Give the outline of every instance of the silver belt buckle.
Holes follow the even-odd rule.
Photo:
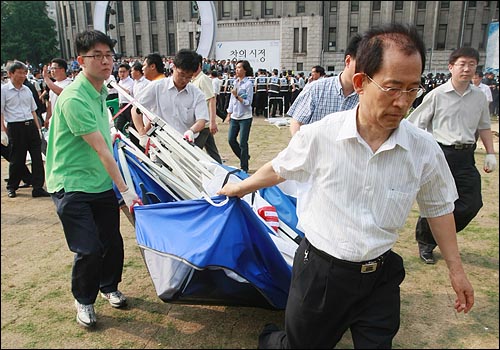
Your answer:
[[[462,144],[455,144],[455,149],[459,150],[464,149],[464,145]]]
[[[371,262],[361,265],[361,273],[371,273],[376,271],[378,266],[378,262]]]

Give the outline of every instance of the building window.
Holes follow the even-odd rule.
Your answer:
[[[446,24],[440,24],[438,28],[437,39],[436,49],[445,49],[446,38],[447,26]]]
[[[449,1],[440,1],[440,8],[443,9],[449,9]]]
[[[151,38],[152,46],[152,51],[155,52],[159,52],[158,34],[152,34]]]
[[[468,7],[471,8],[476,8],[476,1],[468,1]],[[488,7],[488,3],[490,2],[486,1],[485,7]]]
[[[191,1],[191,18],[198,18],[199,14],[198,7],[196,1]]]
[[[307,28],[302,28],[302,52],[306,53],[307,51]]]
[[[123,3],[122,1],[117,1],[117,19],[118,23],[124,23]]]
[[[351,1],[350,4],[351,4],[350,9],[351,12],[358,12],[359,10],[359,1]]]
[[[265,15],[273,15],[274,11],[274,1],[265,1]]]
[[[354,35],[358,33],[358,28],[357,26],[353,26],[351,27],[350,28],[350,34],[349,38],[353,37]]]
[[[420,37],[423,38],[424,34],[424,25],[416,25],[417,32]]]
[[[336,51],[336,29],[335,27],[331,27],[329,28],[328,45],[328,50],[331,51]]]
[[[335,66],[327,66],[327,67],[326,71],[329,72],[334,72],[335,70]]]
[[[139,1],[133,1],[133,21],[135,22],[139,22],[141,21],[140,14]]]
[[[75,26],[76,22],[75,18],[75,14],[74,9],[72,4],[70,4],[70,14],[71,26]]]
[[[488,39],[488,33],[487,26],[486,24],[482,24],[481,27],[481,33],[480,37],[483,39],[479,42],[479,49],[483,49],[486,47]]]
[[[92,25],[93,21],[93,16],[92,7],[90,2],[85,2],[85,12],[87,25]]]
[[[120,36],[120,47],[121,53],[122,55],[126,55],[126,40],[125,36]]]
[[[330,1],[330,12],[337,12],[337,6],[338,1]]]
[[[67,29],[68,26],[67,11],[67,9],[65,5],[63,5],[63,11],[62,9],[64,20],[64,24]]]
[[[189,32],[189,49],[193,50],[194,48],[194,34],[193,32]]]
[[[149,1],[149,5],[150,19],[152,21],[157,21],[156,5],[156,1]]]
[[[305,1],[297,1],[297,11],[295,12],[300,13],[305,13]]]
[[[252,14],[252,2],[250,1],[243,1],[243,16],[251,16]]]
[[[295,52],[295,53],[299,52],[299,28],[294,28],[293,41],[293,52]]]
[[[297,62],[296,69],[298,71],[303,71],[303,64],[302,62],[298,63],[300,62]]]
[[[380,11],[381,9],[381,1],[373,1],[372,4],[372,11]]]
[[[136,51],[137,51],[136,55],[138,56],[142,56],[142,42],[141,35],[136,35]]]
[[[171,1],[167,1],[166,3],[167,9],[166,7],[167,16],[167,20],[172,20],[174,19],[173,2]]]
[[[169,33],[168,36],[168,54],[171,55],[175,54],[176,50],[175,49],[175,34],[173,33]]]
[[[426,1],[417,1],[417,9],[421,10],[425,10],[426,8]]]
[[[395,1],[395,10],[397,11],[401,11],[403,10],[403,6],[404,2],[402,1]]]
[[[230,17],[231,15],[231,1],[222,1],[222,17]]]

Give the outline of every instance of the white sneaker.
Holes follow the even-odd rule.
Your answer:
[[[128,303],[126,298],[121,292],[117,290],[117,291],[109,293],[102,293],[101,291],[101,295],[104,299],[108,300],[112,307],[119,308],[124,306]]]
[[[75,306],[77,310],[77,312],[76,319],[79,324],[85,327],[91,327],[95,326],[96,322],[96,317],[94,308],[93,304],[87,304],[89,305],[80,304],[76,299],[75,302]]]

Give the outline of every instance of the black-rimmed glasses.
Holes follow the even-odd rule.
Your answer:
[[[108,54],[96,53],[98,54],[90,55],[84,55],[80,56],[83,57],[92,58],[96,60],[101,61],[105,58],[108,60],[114,61],[114,55],[112,54]]]

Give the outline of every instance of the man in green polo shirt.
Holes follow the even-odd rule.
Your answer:
[[[93,305],[99,292],[114,307],[118,308],[126,305],[126,297],[117,289],[122,276],[124,256],[123,240],[119,229],[120,223],[120,214],[118,202],[113,187],[113,182],[120,192],[127,206],[132,210],[134,203],[141,203],[134,189],[127,186],[112,155],[112,145],[106,103],[108,92],[104,82],[111,74],[113,62],[113,41],[102,32],[91,30],[77,34],[75,42],[78,62],[83,69],[72,84],[66,87],[60,95],[53,111],[46,157],[46,179],[48,192],[50,192],[63,227],[68,247],[75,255],[72,272],[72,292],[77,310],[76,322],[86,327],[95,326],[96,318]]]

